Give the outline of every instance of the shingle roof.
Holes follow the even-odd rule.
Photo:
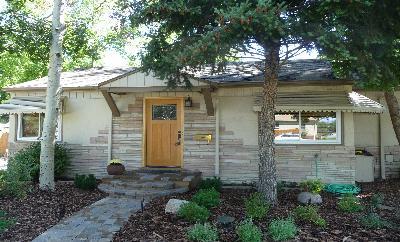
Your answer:
[[[62,72],[61,77],[60,83],[61,87],[66,88],[96,87],[102,83],[118,77],[130,73],[136,70],[133,68],[92,68],[90,69],[73,71],[69,72]],[[38,79],[10,86],[5,89],[25,89],[46,88],[48,76]]]
[[[223,71],[218,72],[214,72],[210,66],[205,68],[200,71],[196,71],[193,75],[198,78],[219,84],[244,84],[261,83],[263,80],[263,66],[261,62],[233,62],[228,64],[227,64]],[[334,75],[331,64],[328,61],[312,59],[303,59],[301,60],[291,60],[285,63],[280,69],[278,77],[280,82],[289,81],[328,81],[337,80]]]

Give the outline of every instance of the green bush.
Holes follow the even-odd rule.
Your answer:
[[[96,188],[97,186],[97,182],[95,177],[93,174],[85,175],[80,175],[76,174],[74,181],[74,184],[77,188],[85,190],[92,190]]]
[[[1,195],[7,195],[17,197],[25,197],[27,192],[30,188],[31,176],[31,164],[29,161],[25,160],[18,161],[14,159],[9,159],[7,166],[7,170],[2,173],[0,183],[0,191]]]
[[[310,205],[306,205],[308,206],[298,206],[298,207],[294,209],[294,214],[297,219],[305,221],[311,222],[320,227],[326,227],[327,224],[325,219],[322,218],[318,213],[318,209],[316,206]]]
[[[373,229],[377,229],[381,228],[390,227],[390,223],[387,221],[382,219],[378,214],[374,213],[370,213],[360,218],[360,221],[363,226],[367,228]]]
[[[202,224],[197,224],[190,228],[187,233],[187,236],[190,241],[206,242],[210,242],[217,241],[218,239],[218,233],[216,228],[208,223],[204,223],[204,225]]]
[[[245,200],[245,204],[246,216],[255,219],[260,219],[264,218],[267,214],[270,208],[270,204],[264,200],[264,199],[260,193],[253,193],[249,198]]]
[[[297,232],[297,228],[292,218],[287,218],[285,219],[276,219],[272,221],[269,225],[268,229],[268,233],[274,241],[279,241],[293,239],[295,236]]]
[[[360,199],[351,194],[347,194],[338,201],[338,205],[339,209],[340,210],[344,212],[351,212],[349,213],[355,212],[359,212],[363,210],[364,208],[365,207],[361,205],[360,200]]]
[[[182,217],[188,221],[193,222],[206,222],[208,219],[210,215],[209,211],[204,207],[200,206],[192,201],[181,206],[178,212],[178,217]]]
[[[219,197],[220,195],[218,191],[217,192],[214,188],[210,188],[208,189],[202,189],[197,192],[192,198],[192,201],[203,207],[210,208],[217,206],[220,202],[220,198]]]
[[[213,188],[219,192],[222,190],[222,183],[220,179],[220,178],[215,177],[213,178],[208,178],[204,180],[201,181],[199,185],[199,189],[208,189]]]
[[[262,241],[262,232],[260,228],[259,228],[254,224],[253,223],[251,219],[247,219],[239,224],[236,229],[236,232],[238,236],[240,241],[245,242],[258,242]]]
[[[12,219],[7,218],[7,216],[6,212],[5,212],[1,210],[0,211],[0,233],[4,232],[7,229],[13,225],[14,225],[15,221]]]
[[[325,186],[323,182],[319,179],[314,179],[310,180],[306,180],[300,183],[300,186],[304,191],[313,193],[314,194],[318,194],[323,190]]]
[[[34,142],[27,147],[20,150],[13,155],[10,159],[18,162],[22,162],[28,164],[30,168],[30,175],[34,180],[38,180],[39,176],[40,168],[40,154],[41,146],[40,142]],[[62,176],[66,168],[69,164],[68,149],[64,145],[56,143],[55,145],[54,168],[54,174],[57,179]]]

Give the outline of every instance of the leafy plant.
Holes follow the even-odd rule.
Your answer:
[[[206,242],[210,242],[217,241],[218,239],[218,233],[216,228],[208,223],[203,223],[205,224],[196,224],[189,229],[187,233],[187,236],[190,241]]]
[[[288,217],[290,218],[282,219],[275,219],[269,224],[268,229],[268,233],[274,241],[279,241],[293,239],[295,236],[297,232],[297,228],[292,218]]]
[[[217,191],[220,192],[222,189],[222,183],[219,177],[215,177],[213,178],[208,178],[204,180],[201,181],[199,185],[199,189],[208,189],[213,188]]]
[[[178,217],[182,217],[188,221],[193,222],[206,222],[208,219],[210,215],[209,211],[204,207],[200,206],[192,201],[181,206],[178,212]]]
[[[304,191],[313,193],[314,194],[318,194],[323,190],[325,186],[323,182],[319,179],[313,179],[309,180],[301,181],[300,186]]]
[[[349,213],[355,212],[359,212],[363,210],[365,206],[361,205],[360,199],[353,195],[349,194],[347,194],[338,201],[338,205],[339,209],[340,210],[344,212],[351,212]]]
[[[109,161],[108,164],[108,165],[112,165],[110,164],[115,165],[123,165],[123,163],[121,159],[113,159]]]
[[[17,197],[25,197],[27,192],[30,188],[31,176],[31,164],[28,160],[24,160],[18,161],[14,159],[10,158],[7,165],[7,170],[2,173],[0,183],[0,193],[3,195],[7,195]]]
[[[296,218],[302,220],[311,222],[320,227],[326,227],[327,224],[325,219],[322,218],[318,213],[318,209],[316,206],[310,205],[306,205],[308,206],[298,206],[298,207],[294,209],[294,214]]]
[[[392,225],[387,221],[382,219],[378,214],[374,213],[370,213],[360,218],[360,221],[363,226],[367,228],[376,229],[387,227],[389,227]]]
[[[0,210],[0,233],[4,232],[7,229],[12,226],[12,225],[16,222],[12,219],[7,218],[7,213],[4,211]]]
[[[262,241],[262,233],[261,229],[256,226],[252,221],[252,219],[247,219],[239,224],[236,229],[236,232],[238,236],[240,241],[245,242],[257,242]]]
[[[200,190],[193,196],[192,201],[203,207],[210,208],[217,206],[220,202],[220,198],[219,197],[220,195],[218,191],[217,192],[214,188],[210,188],[208,189],[202,189]]]
[[[376,193],[371,196],[370,202],[370,206],[374,209],[378,208],[379,206],[379,205],[383,204],[384,200],[384,195],[381,193]]]
[[[80,175],[76,174],[74,181],[74,184],[77,188],[85,190],[92,190],[96,188],[97,186],[97,182],[95,177],[93,174],[85,175]]]
[[[245,204],[246,216],[255,219],[260,219],[264,218],[267,214],[270,208],[270,204],[266,202],[260,193],[253,193],[249,198],[245,200]]]
[[[40,164],[40,153],[41,147],[40,142],[34,142],[27,147],[22,149],[17,152],[12,156],[11,160],[15,160],[17,162],[23,162],[29,165],[30,169],[30,175],[34,180],[38,180],[39,176]],[[56,143],[55,145],[54,168],[54,174],[56,178],[61,177],[65,171],[69,163],[68,149],[64,145]]]

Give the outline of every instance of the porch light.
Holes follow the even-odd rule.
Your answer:
[[[189,95],[186,99],[185,97],[185,107],[192,107],[192,100],[190,96]]]

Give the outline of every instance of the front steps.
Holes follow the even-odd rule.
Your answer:
[[[111,196],[124,196],[139,199],[147,200],[162,196],[178,193],[184,193],[197,186],[201,179],[201,173],[182,170],[167,170],[163,169],[163,171],[147,168],[134,171],[130,171],[123,175],[119,176],[109,176],[102,179],[102,183],[98,186],[99,190],[107,193]]]

